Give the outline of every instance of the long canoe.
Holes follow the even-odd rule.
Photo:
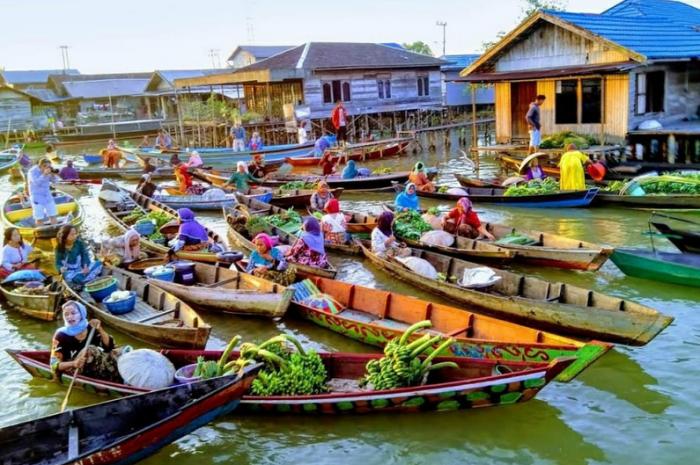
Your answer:
[[[341,381],[344,387],[326,394],[303,396],[243,396],[240,407],[246,411],[267,414],[331,414],[399,412],[413,413],[418,412],[466,409],[505,405],[524,402],[534,397],[538,392],[575,362],[575,357],[558,357],[548,363],[445,357],[437,357],[433,360],[435,364],[450,361],[456,363],[459,368],[442,368],[431,372],[425,385],[387,390],[362,390],[351,386],[366,374],[366,366],[369,361],[379,359],[382,354],[320,353],[329,377],[329,386],[334,386],[333,380]],[[65,380],[59,380],[48,371],[49,351],[21,352],[8,350],[9,354],[33,376],[58,381],[65,385]],[[81,376],[77,377],[75,387],[112,396],[127,396],[148,391],[125,385],[101,381]],[[218,351],[193,351],[171,350],[162,352],[177,368],[196,363],[198,355],[207,360],[219,360],[223,353]],[[236,360],[239,356],[237,352],[232,352],[228,360]]]
[[[605,206],[625,208],[656,209],[700,209],[700,195],[683,195],[679,194],[659,195],[645,195],[641,196],[625,195],[621,195],[611,192],[600,191],[593,201],[593,206]]]
[[[700,222],[693,221],[678,217],[674,217],[658,213],[654,213],[650,220],[650,224],[653,226],[682,252],[700,254]],[[679,226],[670,226],[669,222],[692,224],[695,229],[683,228]]]
[[[461,186],[466,187],[489,188],[503,188],[500,182],[496,180],[487,181],[479,179],[472,178],[455,173],[454,176],[457,180]]]
[[[303,144],[292,144],[271,146],[265,147],[259,150],[250,150],[235,152],[230,148],[212,149],[208,149],[197,150],[205,163],[226,163],[242,161],[251,161],[256,154],[264,154],[265,158],[271,160],[279,158],[283,160],[287,157],[295,157],[312,156],[315,141],[310,141]],[[119,150],[132,153],[139,156],[143,156],[165,160],[169,160],[173,153],[177,153],[178,155],[189,156],[191,152],[167,150],[163,151],[159,150],[152,150],[130,149],[120,147]]]
[[[346,215],[347,225],[347,232],[351,234],[371,234],[372,230],[377,226],[378,217],[359,213],[350,213]]]
[[[428,279],[412,271],[396,260],[386,260],[371,252],[368,241],[363,241],[363,254],[378,267],[392,275],[433,293],[500,318],[559,334],[601,340],[606,342],[633,345],[645,345],[673,321],[673,317],[664,315],[653,309],[633,302],[562,283],[554,283],[497,269],[493,270],[501,279],[493,286],[491,292],[467,288],[448,282]],[[465,269],[472,269],[480,266],[472,263],[432,252],[410,249],[413,256],[425,259],[434,266],[437,272],[461,278]]]
[[[79,179],[86,179],[113,178],[128,177],[128,179],[139,180],[144,173],[143,173],[142,169],[136,168],[77,168]],[[175,178],[172,168],[159,168],[151,174],[150,172],[152,180],[171,179]]]
[[[54,321],[60,312],[60,304],[62,300],[64,290],[64,286],[58,281],[53,281],[47,291],[42,294],[33,294],[22,292],[11,284],[0,285],[0,291],[10,307],[28,316],[46,321]]]
[[[487,264],[496,267],[502,267],[507,265],[513,261],[517,256],[518,252],[504,248],[496,246],[487,242],[475,240],[460,236],[452,235],[454,242],[450,247],[428,244],[419,240],[411,240],[404,237],[396,236],[402,241],[412,247],[430,250],[465,259],[474,262]]]
[[[659,252],[646,249],[622,248],[616,248],[610,259],[624,273],[629,276],[657,281],[694,287],[700,287],[700,254]]]
[[[228,225],[228,237],[230,241],[236,243],[248,252],[251,252],[256,249],[251,240],[240,233],[233,227],[234,218],[239,214],[235,211],[228,207],[224,207],[223,213]],[[333,279],[337,275],[337,271],[329,261],[327,267],[323,269],[295,263],[289,262],[289,266],[294,266],[300,272],[312,275],[324,277]],[[296,242],[296,237],[280,229],[270,225],[271,233],[272,236],[277,236],[280,245],[292,245]]]
[[[599,190],[598,188],[590,188],[585,190],[571,191],[562,191],[544,194],[521,196],[506,196],[503,188],[470,188],[462,188],[473,203],[490,203],[513,207],[538,208],[563,208],[586,207],[591,204]],[[442,200],[458,200],[466,195],[423,191],[417,190],[417,196]],[[397,182],[394,187],[397,192],[402,192],[405,186]]]
[[[267,280],[221,266],[202,263],[194,263],[195,267],[194,275],[195,285],[184,285],[180,283],[157,280],[151,280],[152,283],[188,303],[195,306],[227,313],[274,318],[281,317],[286,313],[294,293],[293,289],[282,286]],[[137,274],[131,279],[139,279]]]
[[[339,154],[331,156],[332,163],[342,163],[350,160],[357,161],[361,161],[376,160],[404,153],[406,149],[413,139],[409,139],[403,141],[384,144],[378,141],[376,146],[359,148],[348,147],[346,150],[347,154]],[[285,161],[295,167],[309,167],[318,166],[321,159],[317,157],[297,158],[286,157]]]
[[[351,179],[343,179],[338,175],[325,176],[315,175],[274,175],[263,183],[264,186],[275,187],[281,186],[287,183],[296,181],[313,182],[323,180],[328,183],[330,189],[342,188],[348,191],[357,190],[374,190],[392,186],[393,182],[403,182],[407,181],[410,174],[410,171],[385,174],[364,176]],[[428,177],[432,179],[437,175],[437,170],[431,168],[428,172]]]
[[[411,325],[424,320],[430,320],[434,325],[426,331],[432,335],[439,334],[454,338],[455,342],[442,352],[440,356],[479,358],[504,361],[549,362],[557,357],[574,356],[577,360],[557,377],[557,381],[570,381],[586,368],[609,351],[613,345],[597,341],[584,342],[533,329],[446,305],[418,299],[414,297],[324,278],[309,277],[321,292],[334,298],[345,308],[339,314],[333,314],[303,304],[295,299],[292,303],[290,312],[318,325],[367,344],[382,348],[392,339],[402,336]],[[411,341],[426,333],[419,331],[413,334]]]
[[[206,199],[201,195],[163,195],[157,197],[160,202],[176,210],[180,208],[188,208],[194,211],[219,211],[222,207],[235,205],[237,202],[235,196],[231,195],[227,195],[224,197],[212,199]]]
[[[45,218],[45,225],[36,228],[31,205],[29,199],[24,200],[18,195],[11,195],[4,203],[1,214],[4,227],[17,227],[22,237],[28,240],[39,238],[50,239],[55,238],[59,229],[64,225],[71,224],[79,228],[84,220],[84,210],[78,201],[69,195],[57,190],[52,190],[52,196],[57,208],[58,215],[56,224],[52,225]]]
[[[129,215],[134,209],[139,209],[143,212],[161,212],[166,214],[174,220],[178,218],[176,211],[164,204],[135,192],[130,191],[105,181],[101,191],[111,191],[121,194],[121,200],[117,202],[104,200],[102,196],[98,196],[98,200],[109,218],[113,220],[122,231],[125,232],[132,226],[125,223],[122,218]],[[217,254],[213,252],[194,252],[180,251],[175,254],[179,259],[213,263],[218,263]],[[158,244],[148,239],[148,237],[141,236],[140,240],[141,246],[150,251],[161,254],[166,254],[169,249],[164,245]],[[224,249],[226,245],[217,233],[205,227],[211,243],[220,243]]]
[[[249,388],[262,364],[257,364],[248,367],[236,375],[210,379],[190,384],[177,386],[76,409],[5,427],[0,430],[0,443],[2,447],[2,463],[16,465],[65,465],[69,464],[116,465],[134,464],[150,456],[171,443],[219,417],[230,413],[239,406],[241,397]]]
[[[697,169],[698,165],[660,163],[650,162],[641,162],[632,161],[628,162],[622,162],[617,165],[609,167],[606,172],[605,179],[612,180],[620,180],[627,179],[632,175],[640,174],[645,172],[661,170],[668,171],[683,169]],[[522,157],[516,157],[502,153],[498,155],[497,159],[504,170],[512,170],[517,172],[524,158]],[[557,163],[551,160],[546,163],[540,165],[548,177],[560,178],[560,171]],[[589,178],[587,172],[585,177]]]
[[[18,164],[23,152],[21,148],[12,148],[0,151],[0,173],[3,173],[9,170]]]
[[[67,286],[69,293],[86,306],[88,313],[109,325],[139,340],[163,347],[194,349],[203,349],[209,337],[211,327],[191,307],[175,296],[159,287],[159,281],[152,281],[118,268],[104,267],[100,276],[112,276],[117,279],[117,286],[119,290],[136,292],[136,305],[133,311],[122,315],[112,314],[102,302],[96,302],[86,290],[77,291]]]

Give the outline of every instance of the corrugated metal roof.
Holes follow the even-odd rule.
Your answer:
[[[448,80],[451,82],[478,82],[489,83],[505,81],[524,80],[536,80],[550,78],[561,78],[571,76],[577,76],[589,74],[608,74],[630,69],[639,66],[638,63],[628,62],[623,63],[601,64],[543,69],[495,73],[473,74],[465,77]]]
[[[700,57],[700,10],[684,3],[665,0],[626,0],[602,14],[573,13],[549,10],[543,10],[544,13],[559,18],[645,56],[649,59],[676,59]]]
[[[54,103],[63,101],[72,100],[72,98],[61,97],[55,94],[54,90],[46,89],[27,89],[23,91],[36,99],[43,102],[48,103]]]
[[[108,80],[63,82],[63,85],[70,96],[87,99],[92,98],[97,98],[126,96],[142,94],[144,91],[149,79],[110,79]]]
[[[246,51],[255,57],[257,61],[259,61],[273,56],[286,51],[295,47],[296,46],[286,45],[259,46],[251,45],[243,45],[236,47],[227,60],[231,62],[239,51]]]
[[[201,69],[197,70],[157,70],[156,73],[158,73],[167,81],[172,85],[175,79],[182,79],[196,77],[201,77],[216,74],[230,73],[232,71],[229,69]]]
[[[382,43],[379,45],[383,45],[388,47],[395,48],[401,50],[405,50],[405,46],[404,48],[401,44],[395,43]]]
[[[0,73],[4,79],[9,84],[34,84],[45,83],[47,80],[49,75],[54,74],[80,75],[80,72],[76,69],[70,69],[66,70],[17,70],[19,71],[6,70],[0,71]]]
[[[459,54],[455,55],[447,55],[440,57],[450,63],[441,66],[441,70],[445,71],[450,70],[464,69],[481,56],[480,54]]]

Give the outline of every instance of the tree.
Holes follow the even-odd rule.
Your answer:
[[[426,55],[433,56],[433,52],[428,45],[421,41],[416,41],[411,44],[405,43],[401,44],[406,50]]]
[[[520,22],[534,14],[540,9],[545,9],[559,11],[563,11],[567,4],[567,0],[521,0],[525,4],[521,6],[521,15],[518,20]],[[506,31],[500,31],[496,36],[496,40],[487,42],[482,42],[482,47],[484,51],[487,51],[499,42],[506,35]]]

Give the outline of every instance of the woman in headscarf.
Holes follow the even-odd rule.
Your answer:
[[[349,160],[351,161],[348,161],[346,166],[343,170],[341,175],[342,179],[352,179],[356,178],[359,174],[359,172],[356,168],[354,160]]]
[[[383,258],[396,257],[411,257],[411,250],[407,248],[405,243],[399,243],[394,236],[393,231],[394,216],[393,212],[385,211],[378,217],[377,225],[371,233],[371,242],[372,252]]]
[[[311,196],[310,203],[310,210],[312,213],[317,211],[322,212],[329,201],[334,198],[333,194],[330,192],[328,183],[325,181],[320,181],[317,186],[316,192]]]
[[[151,158],[149,157],[145,157],[144,156],[143,161],[142,173],[147,174],[154,173],[157,169],[157,167],[151,163]]]
[[[81,303],[74,301],[68,301],[62,306],[64,326],[58,329],[53,338],[50,361],[52,371],[58,374],[65,372],[74,372],[79,369],[82,376],[123,384],[123,381],[118,371],[117,360],[122,349],[115,349],[114,339],[102,328],[101,323],[97,318],[88,321],[86,308]],[[96,328],[91,340],[87,340],[90,333],[90,328]],[[87,347],[84,356],[82,350]]]
[[[55,266],[62,276],[66,283],[75,289],[81,289],[84,284],[97,278],[101,273],[103,266],[102,262],[98,261],[91,262],[86,245],[83,240],[79,237],[77,229],[72,225],[64,225],[60,229],[57,235],[57,246],[55,250]]]
[[[456,208],[449,212],[442,220],[443,230],[449,233],[473,239],[483,236],[490,240],[495,240],[494,236],[486,230],[480,221],[477,214],[473,210],[471,201],[466,197],[461,197],[457,203]]]
[[[244,193],[250,188],[248,183],[249,181],[260,185],[267,178],[257,178],[253,176],[248,172],[248,168],[246,163],[240,160],[237,164],[237,170],[231,175],[229,179],[222,187],[225,188],[235,183],[235,189]]]
[[[288,267],[284,254],[272,245],[272,241],[269,235],[262,233],[256,236],[253,240],[255,248],[250,255],[246,271],[248,273],[277,283],[286,287],[295,281],[295,272],[293,268]]]
[[[186,163],[182,162],[174,167],[174,173],[176,177],[178,184],[180,194],[185,195],[189,194],[193,185],[193,180],[192,176],[188,173],[189,167]]]
[[[397,212],[403,212],[407,211],[412,210],[416,211],[420,213],[419,199],[416,192],[416,188],[415,184],[408,182],[405,187],[404,191],[397,195],[394,204],[395,208]]]
[[[61,179],[65,181],[75,180],[79,179],[79,175],[78,171],[74,168],[72,160],[68,160],[65,167],[61,168],[58,174]]]
[[[211,252],[217,252],[222,251],[219,244],[210,243],[207,231],[200,223],[195,220],[194,212],[188,208],[181,208],[177,210],[180,224],[178,233],[168,252],[168,256],[172,256],[177,252],[181,250],[186,251],[204,251],[208,249]]]
[[[32,246],[24,242],[18,228],[14,227],[5,228],[4,235],[4,246],[2,250],[2,263],[0,269],[0,279],[4,279],[16,271],[37,269],[28,262],[28,256],[33,250]]]
[[[340,210],[338,199],[333,198],[327,202],[324,208],[325,215],[322,216],[321,221],[321,227],[324,233],[325,242],[338,245],[342,245],[347,243],[347,221],[344,214]]]
[[[248,146],[248,150],[261,150],[263,147],[263,142],[258,132],[254,132],[249,142]]]
[[[152,182],[150,174],[143,174],[136,187],[135,192],[139,193],[150,198],[159,190],[158,186],[157,186]]]
[[[303,217],[302,235],[295,243],[287,254],[287,261],[322,269],[327,268],[328,264],[327,257],[325,252],[323,235],[318,220],[312,216]]]
[[[534,158],[531,162],[525,173],[525,177],[526,181],[536,180],[537,181],[543,181],[547,176],[543,169],[539,166],[539,162],[538,158]]]
[[[425,165],[422,161],[418,161],[415,165],[409,176],[408,181],[416,185],[417,189],[421,191],[432,192],[436,191],[435,185],[428,179],[426,172],[427,171]]]
[[[199,154],[197,151],[192,151],[189,159],[187,163],[188,167],[193,168],[204,166],[204,163]]]
[[[146,257],[146,253],[142,254],[140,248],[140,235],[135,229],[130,229],[123,235],[105,240],[102,244],[100,254],[103,261],[113,266],[130,263]]]
[[[333,160],[333,154],[330,152],[324,152],[320,161],[318,165],[322,167],[322,175],[327,176],[332,175],[336,171],[337,165]]]

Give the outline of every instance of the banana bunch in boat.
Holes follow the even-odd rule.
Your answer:
[[[385,356],[380,359],[371,360],[366,366],[367,374],[360,381],[360,387],[370,384],[374,390],[387,390],[420,385],[429,371],[445,368],[458,368],[454,362],[444,362],[431,365],[432,360],[440,353],[456,341],[451,338],[443,342],[422,361],[419,357],[424,354],[431,351],[432,347],[443,338],[439,335],[433,337],[427,334],[409,344],[408,341],[413,332],[432,326],[431,321],[421,321],[412,326],[399,338],[392,339],[385,347],[384,352]]]

